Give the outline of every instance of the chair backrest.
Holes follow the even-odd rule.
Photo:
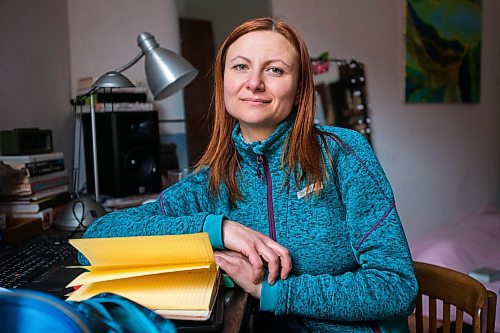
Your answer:
[[[473,332],[478,333],[482,332],[493,333],[495,324],[496,294],[487,290],[480,282],[465,274],[451,269],[426,263],[414,262],[415,273],[419,284],[419,294],[417,300],[415,315],[416,333],[424,333],[424,320],[427,316],[429,332],[433,333],[437,331],[437,300],[442,300],[442,333],[451,333],[451,312],[452,306],[454,306],[456,323],[455,328],[455,333],[462,333],[463,315],[464,312],[471,316],[472,322]],[[423,301],[428,298],[428,314],[423,315]]]

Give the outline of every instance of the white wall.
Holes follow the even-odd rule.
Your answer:
[[[217,49],[229,33],[238,25],[246,20],[254,17],[271,16],[271,0],[233,0],[229,1],[225,0],[212,0],[208,1],[192,0],[176,0],[180,17],[199,19],[203,19],[212,21],[212,28],[214,36],[215,49]]]
[[[67,166],[71,167],[71,140],[67,139],[71,132],[72,118],[70,103],[70,91],[69,82],[70,78],[68,32],[68,25],[66,11],[66,0],[37,1],[25,0],[17,1],[0,1],[0,30],[2,34],[0,41],[0,130],[10,130],[14,128],[36,127],[52,130],[54,150],[63,151]]]
[[[174,0],[150,0],[146,1],[124,0],[68,0],[68,13],[71,65],[71,76],[72,92],[76,91],[76,83],[79,78],[91,76],[95,79],[106,72],[117,68],[127,63],[135,57],[140,51],[137,45],[137,35],[142,32],[149,32],[154,35],[160,46],[176,52],[180,50],[178,16]],[[184,119],[182,93],[178,93],[166,99],[155,103],[161,119]],[[142,58],[139,63],[122,73],[136,84],[145,84],[144,61]],[[177,134],[185,132],[184,123],[161,123],[160,128],[160,134]]]
[[[459,222],[493,202],[500,206],[500,97],[499,91],[500,69],[500,45],[498,41],[500,9],[500,2],[495,0],[483,0],[483,11],[481,93],[481,103],[471,105],[449,104],[432,104],[409,105],[404,103],[404,47],[405,1],[383,0],[372,1],[358,0],[316,0],[305,3],[300,0],[272,0],[272,14],[286,18],[297,27],[307,42],[311,55],[316,56],[325,51],[329,51],[331,56],[343,59],[355,59],[364,63],[367,71],[368,97],[371,108],[374,147],[394,190],[398,209],[409,239],[415,238],[436,227]]]

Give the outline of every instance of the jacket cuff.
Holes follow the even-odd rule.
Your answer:
[[[281,280],[277,280],[273,285],[269,285],[266,278],[262,284],[261,294],[260,301],[260,311],[275,312],[277,305],[279,285],[281,284]]]
[[[207,232],[209,236],[210,241],[212,248],[217,249],[224,249],[223,241],[222,236],[222,222],[225,217],[222,215],[213,215],[209,214],[205,219],[203,227],[203,232]]]

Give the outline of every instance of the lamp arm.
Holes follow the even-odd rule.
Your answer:
[[[120,73],[126,70],[131,67],[135,64],[144,56],[144,52],[141,51],[137,56],[128,63],[120,67],[115,70],[116,72]]]

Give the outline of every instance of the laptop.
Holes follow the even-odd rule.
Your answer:
[[[66,294],[73,290],[70,288],[65,288],[67,284],[83,272],[85,271],[80,268],[65,268],[68,266],[78,266],[77,255],[77,251],[68,242],[68,238],[75,235],[71,234],[73,233],[51,230],[47,232],[19,245],[9,246],[0,252],[0,287],[11,289],[31,289],[48,293],[58,297],[64,299]]]

